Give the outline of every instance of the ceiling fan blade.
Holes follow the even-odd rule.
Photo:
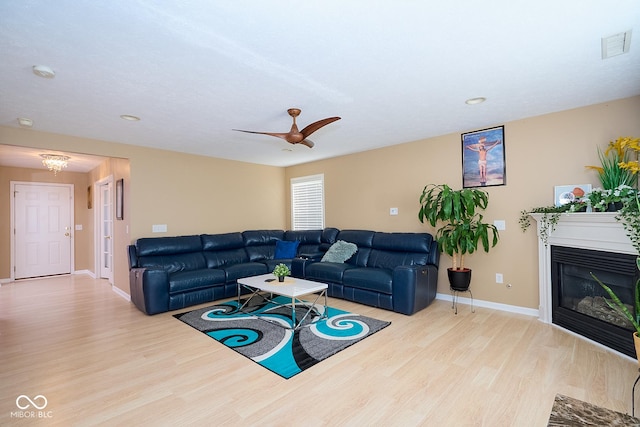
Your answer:
[[[280,138],[287,140],[285,139],[288,137],[289,133],[282,133],[264,132],[252,131],[236,129],[231,129],[234,131],[238,131],[246,133],[259,134],[277,137]]]
[[[310,148],[313,148],[314,144],[315,145],[311,140],[305,139],[299,143],[302,144]]]
[[[329,117],[331,118],[326,118],[315,122],[307,126],[301,131],[302,135],[306,138],[307,137],[319,129],[333,122],[342,119],[339,117]]]

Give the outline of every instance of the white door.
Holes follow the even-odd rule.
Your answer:
[[[12,188],[14,196],[13,207],[14,229],[14,278],[18,279],[71,273],[72,253],[72,237],[73,209],[73,185],[48,184],[44,183],[13,183]]]
[[[99,270],[98,277],[108,279],[110,283],[113,283],[113,238],[113,204],[112,179],[110,178],[105,181],[97,183],[97,187],[99,190],[99,215],[98,224],[100,224],[98,238],[99,246],[98,250],[99,258]]]

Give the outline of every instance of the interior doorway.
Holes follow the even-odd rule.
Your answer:
[[[11,280],[66,274],[73,272],[74,264],[73,252],[74,248],[73,229],[74,219],[73,200],[74,188],[73,184],[64,184],[29,182],[19,182],[11,181],[11,197],[11,221],[12,225],[11,242],[12,267]]]
[[[96,234],[95,238],[96,246],[95,252],[96,256],[96,278],[106,278],[112,285],[114,283],[113,258],[113,230],[114,209],[113,176],[110,176],[95,183],[94,199],[95,213]]]

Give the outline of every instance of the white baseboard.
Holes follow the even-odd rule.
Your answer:
[[[91,271],[87,270],[77,270],[72,273],[75,275],[85,274],[90,276],[90,277],[95,279],[95,273]]]
[[[7,279],[0,279],[0,286],[2,286],[2,284],[6,284],[11,283],[11,279],[9,278],[5,278]]]
[[[121,289],[113,285],[112,286],[112,290],[117,294],[126,300],[130,302],[131,300],[131,296]]]
[[[475,307],[480,307],[493,309],[508,312],[527,315],[535,317],[539,317],[539,310],[523,307],[497,303],[489,301],[479,300],[474,298],[473,303]],[[451,294],[447,294],[437,293],[436,299],[452,302],[453,298]],[[458,303],[462,304],[471,305],[471,298],[459,296],[457,299]]]

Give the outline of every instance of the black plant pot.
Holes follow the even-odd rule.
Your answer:
[[[451,289],[457,291],[467,291],[469,287],[471,279],[471,269],[466,268],[462,269],[456,269],[448,268],[447,271]]]
[[[621,202],[612,202],[608,204],[606,212],[616,212],[623,208],[623,203]]]

